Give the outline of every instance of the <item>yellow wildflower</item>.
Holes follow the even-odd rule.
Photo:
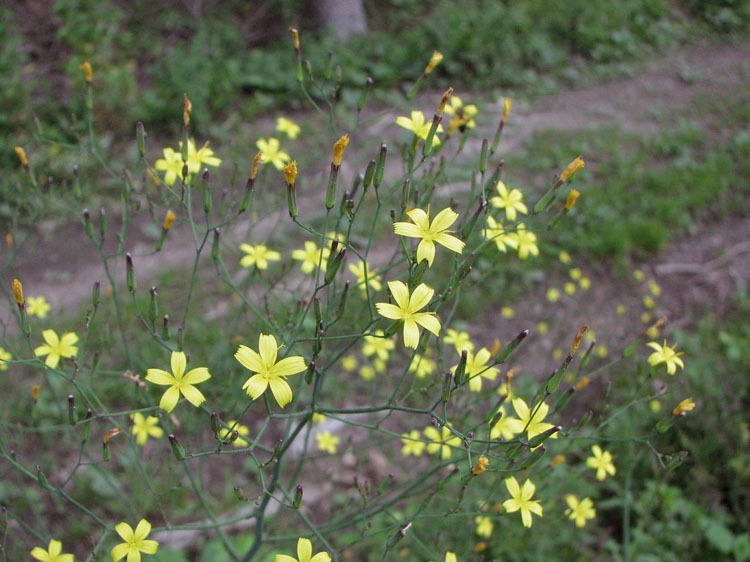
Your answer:
[[[417,208],[407,212],[407,215],[414,223],[402,222],[394,222],[394,232],[399,235],[421,239],[417,249],[417,262],[427,259],[428,265],[432,265],[435,254],[435,242],[458,254],[462,253],[465,243],[457,238],[451,235],[452,231],[448,229],[457,219],[459,215],[449,208],[444,209],[438,213],[430,224],[429,211],[429,206],[427,212]]]
[[[155,554],[158,549],[158,542],[154,540],[145,540],[151,530],[151,525],[146,519],[141,519],[134,532],[131,526],[124,522],[119,523],[115,527],[116,533],[126,542],[116,545],[111,552],[111,557],[113,562],[117,562],[121,559],[127,556],[127,562],[141,562],[141,552],[148,554]]]
[[[348,264],[348,270],[357,276],[357,285],[363,294],[366,296],[367,292],[367,285],[369,285],[374,291],[378,291],[382,289],[381,276],[377,274],[378,270],[373,268],[363,260],[361,260],[355,264]],[[366,278],[367,284],[364,283]],[[367,275],[365,277],[365,270]]]
[[[139,445],[144,446],[148,440],[149,436],[156,438],[162,437],[164,433],[163,429],[158,426],[159,418],[154,416],[150,416],[144,417],[141,413],[137,412],[129,416],[133,422],[133,426],[131,428],[131,433],[136,436],[136,443]]]
[[[531,500],[535,491],[535,486],[528,478],[521,487],[515,477],[508,477],[505,481],[506,486],[512,498],[503,502],[503,506],[507,512],[511,513],[520,510],[524,527],[532,527],[532,513],[541,517],[543,514],[543,509],[539,500]]]
[[[492,216],[487,216],[487,227],[482,230],[482,234],[486,239],[494,241],[498,250],[499,251],[505,253],[508,247],[515,249],[518,247],[518,243],[512,232],[508,232],[502,224],[497,222]]]
[[[304,245],[304,249],[297,249],[292,252],[292,259],[302,262],[300,267],[304,273],[313,273],[319,263],[322,271],[326,271],[327,260],[330,254],[330,250],[327,246],[321,250],[313,241],[305,241]]]
[[[456,350],[460,354],[464,349],[468,351],[473,351],[474,345],[470,340],[470,336],[467,332],[451,329],[447,329],[443,340],[444,344],[453,344]]]
[[[566,502],[569,507],[564,513],[568,515],[570,520],[574,520],[576,524],[576,527],[581,528],[585,526],[587,520],[595,518],[596,512],[593,506],[593,501],[589,498],[585,498],[579,501],[575,495],[566,495]]]
[[[676,416],[682,415],[682,414],[692,410],[695,408],[695,404],[691,397],[681,401],[678,405],[673,411],[673,415]]]
[[[0,371],[4,371],[8,369],[8,365],[7,362],[11,360],[12,356],[10,352],[6,351],[4,348],[0,347]]]
[[[300,131],[300,127],[295,123],[288,119],[283,117],[278,117],[276,123],[276,127],[277,131],[282,132],[287,134],[290,139],[294,140],[298,135]]]
[[[278,252],[270,250],[263,244],[251,245],[246,243],[240,244],[240,250],[248,255],[243,256],[240,261],[240,265],[245,268],[255,265],[259,270],[268,270],[268,261],[277,261],[281,259],[281,256]]]
[[[271,163],[276,169],[281,170],[284,168],[286,162],[290,160],[289,154],[280,150],[280,144],[278,139],[271,137],[267,140],[260,138],[256,143],[256,145],[262,156],[264,163]]]
[[[453,452],[452,447],[459,447],[461,444],[461,439],[453,434],[447,426],[442,426],[442,432],[439,432],[435,427],[429,426],[423,430],[425,438],[431,441],[427,446],[427,450],[428,454],[440,453],[442,459],[446,460],[452,457]]]
[[[350,354],[351,355],[344,356],[341,363],[343,368],[347,371],[352,371],[357,368],[358,364],[357,360],[355,356]]]
[[[74,554],[62,554],[62,544],[59,540],[51,539],[46,550],[41,547],[34,547],[30,553],[33,558],[42,562],[74,562]]]
[[[250,429],[246,426],[241,424],[236,420],[227,420],[228,429],[225,429],[221,435],[222,439],[227,440],[231,437],[234,431],[238,431],[238,438],[233,442],[233,446],[238,447],[248,447],[250,444],[248,440],[243,437],[250,435]]]
[[[523,195],[521,191],[517,189],[508,190],[507,186],[501,181],[497,181],[496,188],[498,195],[491,198],[490,201],[494,207],[504,209],[508,220],[515,221],[517,216],[517,212],[523,214],[527,214],[528,210],[523,201]]]
[[[597,444],[592,447],[593,456],[586,459],[586,464],[589,468],[593,468],[597,470],[596,478],[601,481],[605,479],[607,474],[614,476],[616,472],[615,466],[612,461],[612,456],[610,452],[602,450]]]
[[[310,540],[305,538],[299,538],[297,545],[297,558],[282,554],[275,555],[274,562],[331,562],[330,556],[325,552],[320,552],[312,556],[312,544]]]
[[[420,456],[423,454],[426,444],[421,438],[419,430],[413,429],[407,435],[406,433],[402,434],[401,440],[403,444],[401,452],[405,456],[413,455],[414,456]]]
[[[159,404],[160,408],[168,413],[174,409],[178,402],[181,394],[195,407],[199,407],[205,400],[204,395],[194,386],[209,379],[211,375],[206,367],[198,367],[185,373],[187,362],[185,353],[180,351],[172,351],[171,356],[171,364],[172,374],[161,369],[147,369],[146,380],[152,383],[169,387],[163,394]]]
[[[337,451],[337,447],[340,441],[339,437],[332,435],[330,431],[326,431],[321,433],[316,434],[316,439],[318,443],[318,448],[319,450],[328,452],[330,454],[335,454]]]
[[[376,330],[372,336],[365,336],[364,338],[365,344],[362,350],[363,354],[367,357],[374,355],[385,361],[389,359],[391,351],[395,348],[395,344],[391,338],[385,338],[383,330]]]
[[[74,345],[78,340],[78,336],[72,332],[63,333],[61,337],[58,337],[55,331],[51,329],[46,329],[42,334],[46,344],[37,347],[34,351],[36,356],[42,356],[47,355],[45,363],[48,367],[53,369],[57,367],[60,358],[69,358],[75,356],[78,352],[78,347]]]
[[[416,350],[420,337],[418,327],[420,325],[438,337],[441,327],[440,322],[434,312],[420,312],[418,311],[428,305],[434,294],[434,290],[423,283],[416,287],[411,294],[406,284],[400,281],[392,281],[387,284],[396,304],[386,303],[376,303],[376,309],[380,315],[393,320],[403,321],[403,336],[405,346]]]
[[[648,357],[648,362],[652,367],[662,363],[666,364],[668,374],[674,375],[678,366],[684,370],[684,362],[678,357],[684,353],[675,351],[676,346],[670,347],[666,345],[666,340],[664,340],[663,346],[655,342],[649,342],[647,345],[656,351]]]
[[[539,256],[539,250],[536,241],[537,239],[534,233],[526,229],[525,225],[522,222],[517,228],[513,235],[517,243],[518,254],[520,259],[527,259],[528,255]]]
[[[426,140],[431,127],[432,121],[425,122],[424,114],[420,111],[416,110],[411,112],[411,119],[400,115],[395,122],[402,127],[413,132],[415,136],[423,140]],[[438,125],[433,140],[433,146],[440,146],[440,140],[436,133],[442,133],[444,130],[441,125]]]

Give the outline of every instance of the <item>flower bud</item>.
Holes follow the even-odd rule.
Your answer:
[[[347,280],[345,283],[338,305],[336,309],[336,320],[340,319],[343,315],[345,308],[348,294],[349,290],[350,282]]]
[[[508,344],[496,355],[495,360],[495,364],[503,364],[513,352],[528,335],[528,330],[524,330],[519,333],[513,341]]]
[[[293,505],[295,509],[299,509],[300,508],[303,495],[303,487],[300,485],[298,485],[295,490],[293,501]]]
[[[423,73],[423,74],[427,75],[431,73],[434,69],[443,59],[443,55],[439,51],[435,50],[432,55]]]
[[[673,416],[678,416],[682,415],[687,412],[692,410],[696,407],[691,397],[681,401],[678,405],[673,411]]]
[[[333,164],[337,166],[341,165],[343,158],[344,152],[350,141],[348,134],[344,134],[339,140],[334,143],[333,156]]]
[[[574,205],[576,201],[580,195],[579,191],[575,189],[572,189],[569,194],[565,206],[565,211],[567,212],[571,210]]]
[[[126,253],[126,277],[127,287],[130,292],[134,293],[136,289],[136,281],[134,275],[134,269],[132,256],[130,253]]]
[[[307,370],[305,374],[305,381],[308,385],[312,382],[315,371],[315,365],[316,367],[315,361],[310,361],[308,364]]]
[[[488,155],[489,145],[487,139],[484,139],[481,148],[480,157],[479,170],[483,175],[486,170]]]
[[[485,455],[481,455],[478,459],[476,464],[472,467],[471,471],[473,475],[478,475],[484,473],[486,470],[486,468],[490,463],[489,459]]]
[[[90,84],[93,78],[93,74],[91,65],[89,61],[86,61],[78,66],[83,70],[86,82]]]
[[[288,31],[292,34],[293,38],[293,42],[295,50],[300,50],[299,34],[297,29],[289,26]]]
[[[569,180],[575,173],[585,166],[585,162],[581,156],[579,156],[569,163],[561,174],[559,180],[560,182],[564,182]]]
[[[404,212],[407,208],[409,203],[410,189],[410,178],[406,178],[402,187],[401,208]]]
[[[12,292],[18,306],[23,306],[24,304],[23,286],[19,279],[15,278],[12,283]]]
[[[212,208],[212,201],[210,189],[210,175],[208,169],[205,167],[202,176],[203,198],[203,205],[204,211],[207,216],[211,214],[210,213]]]
[[[137,147],[141,157],[145,156],[146,150],[145,139],[147,135],[146,134],[145,129],[143,123],[139,121],[136,126]]]
[[[176,218],[175,213],[169,208],[166,213],[164,218],[162,228],[164,232],[169,231],[172,225]]]
[[[361,112],[364,107],[365,106],[368,92],[374,80],[370,77],[368,77],[365,86],[362,91],[357,105],[358,112]]]
[[[460,359],[458,364],[455,369],[454,376],[457,385],[462,385],[467,382],[466,364],[467,362],[467,349],[462,350]]]
[[[441,99],[438,109],[437,115],[442,116],[445,106],[449,100],[454,90],[450,86],[444,93]]]
[[[368,164],[364,175],[363,182],[363,189],[366,190],[370,187],[374,176],[377,164],[375,160],[371,160]]]
[[[564,455],[558,454],[550,461],[550,467],[553,467],[559,464],[564,463],[566,459]]]
[[[46,489],[50,487],[47,479],[45,475],[42,471],[40,466],[35,464],[35,468],[37,476],[38,483],[44,488]]]
[[[72,426],[74,426],[78,420],[77,419],[76,407],[75,403],[75,399],[73,395],[69,395],[67,398],[68,402],[68,423]]]
[[[178,461],[183,461],[185,458],[185,451],[183,447],[178,440],[174,434],[169,434],[168,437],[173,453],[175,457]]]
[[[529,456],[525,459],[523,461],[520,468],[523,470],[527,469],[537,463],[546,452],[546,448],[542,445],[543,446],[532,446],[533,450]],[[534,438],[542,437],[541,435]]]
[[[214,235],[212,245],[211,256],[213,261],[216,262],[218,261],[220,254],[219,249],[220,251],[220,229],[215,227],[214,231]]]
[[[163,323],[161,339],[165,341],[168,341],[170,337],[169,332],[169,316],[164,314],[163,319]]]
[[[387,154],[387,144],[381,144],[380,151],[377,158],[377,163],[373,180],[374,189],[378,189],[382,183]]]
[[[505,97],[503,103],[503,112],[501,120],[503,124],[504,123],[506,122],[512,107],[512,102],[509,98]]]
[[[40,386],[38,385],[34,385],[30,388],[32,389],[32,394],[33,402],[35,403],[38,401]]]
[[[186,93],[184,93],[184,103],[183,118],[184,126],[186,127],[189,125],[191,112],[192,112],[192,104],[188,97]],[[183,160],[187,160],[184,157]]]
[[[561,430],[561,426],[553,426],[544,432],[535,436],[529,440],[529,448],[534,449],[543,443],[547,439],[553,435]]]
[[[157,297],[158,293],[156,288],[154,285],[150,290],[150,300],[148,313],[148,317],[150,321],[152,326],[152,330],[155,330],[155,322],[158,315],[158,308]]]
[[[450,398],[452,388],[453,380],[453,376],[449,371],[444,376],[441,397],[443,404],[447,403]]]
[[[24,149],[23,148],[19,146],[15,146],[14,149],[17,156],[22,166],[24,167],[28,166],[28,162],[26,154]]]

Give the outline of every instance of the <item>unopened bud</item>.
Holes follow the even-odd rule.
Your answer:
[[[127,287],[130,292],[134,293],[136,289],[136,281],[134,275],[134,269],[132,256],[130,253],[126,253],[126,277]]]
[[[432,55],[423,73],[426,75],[431,73],[434,69],[443,59],[443,55],[439,51],[435,50]]]
[[[79,66],[84,72],[85,79],[87,83],[91,83],[93,78],[93,74],[91,65],[89,61],[86,61],[79,65]]]
[[[449,87],[444,93],[439,104],[437,112],[438,116],[442,116],[444,110],[447,103],[452,95],[453,91],[454,91],[452,87]]]
[[[467,349],[462,350],[460,359],[458,364],[455,369],[454,375],[457,385],[463,385],[467,380],[466,366],[467,360]]]
[[[373,182],[375,189],[378,189],[382,183],[387,154],[387,145],[382,143],[379,153],[377,157],[377,163],[375,172]]]
[[[70,395],[67,397],[68,403],[68,421],[71,426],[75,425],[78,420],[77,419],[75,400],[74,395]]]
[[[532,449],[536,448],[553,435],[561,430],[561,426],[553,426],[544,432],[535,436],[529,440],[529,447]]]
[[[28,162],[27,157],[25,151],[22,147],[18,146],[14,146],[14,150],[22,166],[26,167],[27,165],[28,167]]]
[[[300,50],[299,34],[297,29],[295,28],[289,27],[288,29],[291,34],[292,34],[293,38],[293,42],[295,50]]]
[[[485,455],[481,455],[478,459],[476,464],[471,469],[472,474],[477,475],[484,473],[486,470],[486,468],[490,463],[489,459]]]
[[[179,442],[174,434],[169,434],[168,437],[173,453],[175,457],[178,461],[183,461],[186,455],[183,446]]]
[[[515,339],[508,344],[496,355],[495,360],[495,364],[500,364],[504,363],[513,352],[528,335],[528,330],[524,330],[517,335]]]
[[[20,306],[24,305],[24,299],[23,288],[22,284],[19,279],[15,278],[12,283],[12,292],[16,301],[17,305]]]
[[[164,341],[168,341],[170,337],[169,332],[169,318],[168,314],[163,316],[163,321],[162,334],[161,336]]]
[[[136,126],[136,130],[137,146],[139,153],[141,157],[145,156],[146,150],[145,140],[147,136],[145,130],[143,123],[139,121]]]
[[[293,505],[295,509],[299,509],[301,505],[303,494],[303,487],[300,485],[298,485],[295,490],[293,501]]]
[[[333,164],[337,166],[341,165],[343,158],[344,152],[350,141],[348,134],[344,134],[339,140],[334,143],[333,156]]]
[[[576,201],[580,195],[579,191],[575,189],[572,189],[569,194],[565,206],[565,211],[568,212],[574,206]]]
[[[585,166],[585,162],[581,156],[578,156],[572,161],[568,164],[560,176],[560,182],[564,182],[569,180],[575,173]]]
[[[376,160],[371,160],[368,164],[364,175],[363,182],[363,187],[366,191],[370,186],[372,182],[377,165]]]
[[[184,93],[184,100],[183,121],[186,128],[189,125],[191,112],[192,112],[192,104],[188,97],[186,93]],[[187,160],[184,157],[183,160]]]
[[[536,446],[532,452],[521,464],[521,469],[524,470],[529,468],[538,462],[541,458],[546,452],[545,446]]]

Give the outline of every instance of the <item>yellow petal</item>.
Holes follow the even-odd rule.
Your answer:
[[[425,328],[426,330],[430,331],[433,335],[438,336],[440,331],[441,327],[440,321],[431,313],[418,313],[414,315],[414,321]]]
[[[453,236],[445,233],[442,233],[435,236],[434,240],[438,243],[451,250],[457,253],[461,254],[465,246],[464,242]]]
[[[242,387],[253,400],[257,399],[259,397],[264,393],[268,386],[268,380],[264,377],[258,374],[249,378]]]
[[[234,357],[247,369],[257,373],[265,371],[265,367],[262,359],[258,353],[244,345],[240,345]]]
[[[175,378],[179,380],[182,376],[185,370],[186,366],[186,357],[184,352],[177,351],[173,351],[171,355],[171,364],[172,372]]]
[[[193,369],[183,376],[182,380],[187,384],[194,385],[208,380],[211,376],[207,368],[205,367],[201,367]]]
[[[159,369],[148,369],[147,372],[146,380],[155,384],[162,385],[172,385],[176,382],[174,377],[169,373],[163,370]]]
[[[59,339],[55,331],[51,329],[46,329],[48,330],[44,330],[42,334],[44,339],[50,347],[57,347],[59,344]]]
[[[428,305],[434,294],[434,290],[422,282],[421,284],[414,289],[409,302],[409,312],[414,313]]]
[[[111,557],[113,562],[117,562],[128,554],[129,550],[129,545],[126,543],[122,543],[117,545],[112,549],[111,553]]]
[[[125,541],[131,541],[134,535],[132,527],[128,523],[122,522],[115,526],[115,530],[120,537]]]
[[[435,254],[435,247],[432,241],[423,239],[419,244],[417,250],[417,262],[420,263],[425,259],[427,260],[429,266],[431,266],[433,262]]]
[[[378,314],[387,318],[395,320],[401,320],[404,316],[403,312],[400,308],[395,305],[388,303],[376,303],[376,307]]]
[[[417,225],[411,223],[403,222],[394,223],[394,233],[398,235],[417,238],[421,238],[423,234]]]
[[[404,345],[413,349],[417,348],[419,340],[419,331],[416,323],[412,320],[405,320],[403,328]]]
[[[284,377],[296,374],[306,370],[307,366],[303,357],[299,356],[291,356],[293,357],[288,357],[281,360],[273,366],[270,370],[271,375],[278,377]]]
[[[299,538],[297,545],[297,551],[298,559],[302,562],[309,562],[312,555],[312,545],[310,540],[305,538]]]
[[[139,542],[143,540],[147,537],[150,532],[152,527],[150,523],[145,519],[141,519],[138,524],[134,532],[134,541]]]
[[[409,291],[406,285],[400,281],[390,281],[388,284],[389,289],[396,303],[401,310],[406,310],[409,304]]]
[[[175,407],[179,401],[180,391],[175,387],[173,386],[166,390],[161,399],[159,405],[161,409],[168,413],[172,411]]]
[[[188,384],[182,386],[181,391],[187,400],[193,405],[197,407],[201,405],[206,400],[203,394],[194,386]]]
[[[280,378],[273,378],[268,381],[272,392],[279,406],[283,408],[284,406],[292,401],[293,396],[291,388],[287,382]]]
[[[407,211],[407,215],[420,230],[425,234],[429,229],[429,216],[424,210],[417,208]]]
[[[431,231],[437,233],[448,229],[457,219],[459,215],[449,207],[436,214],[432,222]]]
[[[514,499],[519,497],[521,493],[520,487],[515,477],[510,477],[505,479],[505,484],[510,494]]]
[[[275,364],[277,355],[278,346],[275,337],[272,335],[267,335],[261,333],[259,337],[259,354],[266,368],[269,368]]]

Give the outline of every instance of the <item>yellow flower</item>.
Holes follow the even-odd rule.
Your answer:
[[[605,479],[607,474],[614,476],[616,472],[615,466],[612,461],[612,456],[610,452],[602,450],[597,444],[592,447],[593,456],[586,459],[586,464],[589,468],[593,468],[597,470],[596,478],[601,481]]]
[[[526,259],[530,254],[534,256],[539,255],[539,250],[536,241],[536,235],[532,232],[527,230],[524,224],[520,223],[513,235],[517,243],[518,253],[520,259]]]
[[[486,239],[494,241],[498,250],[499,251],[505,253],[508,247],[515,249],[518,247],[518,243],[513,233],[511,232],[507,232],[502,224],[495,221],[495,219],[491,216],[487,216],[487,227],[482,230],[482,234]]]
[[[633,276],[635,280],[640,281],[642,281],[645,277],[645,275],[643,271],[639,269],[635,269],[633,272]]]
[[[222,439],[227,440],[231,437],[234,431],[238,431],[239,437],[233,442],[233,446],[238,447],[246,447],[250,445],[249,441],[241,436],[247,436],[251,433],[248,427],[240,424],[236,419],[227,421],[228,428],[221,435]]]
[[[62,545],[61,541],[52,539],[49,543],[47,550],[45,550],[41,547],[34,547],[30,553],[32,557],[42,562],[74,562],[74,554],[62,554]]]
[[[643,298],[643,303],[646,308],[651,309],[655,308],[656,304],[656,303],[652,296],[646,294]]]
[[[678,405],[673,411],[673,416],[678,416],[682,414],[692,410],[695,408],[695,404],[691,397],[681,401]]]
[[[356,264],[349,264],[348,268],[350,272],[357,276],[357,285],[365,297],[367,293],[367,285],[369,285],[374,291],[378,291],[382,289],[381,276],[376,274],[378,270],[373,268],[363,260],[361,260]],[[367,275],[365,275],[365,266],[366,270]],[[366,279],[367,284],[365,282]]]
[[[666,345],[666,340],[664,340],[664,345],[662,346],[655,342],[649,342],[647,345],[656,351],[648,357],[648,362],[651,366],[655,366],[664,363],[666,364],[668,373],[670,375],[674,375],[678,366],[684,370],[684,362],[678,357],[684,353],[675,351],[676,346],[670,347]]]
[[[582,276],[582,272],[580,268],[571,268],[569,271],[569,277],[575,281],[579,280]]]
[[[450,344],[454,345],[456,351],[460,354],[463,350],[472,351],[474,350],[474,345],[470,340],[470,335],[464,331],[459,331],[452,329],[447,329],[446,334],[443,340],[444,344]]]
[[[576,527],[581,528],[585,526],[587,520],[595,518],[596,512],[593,506],[593,501],[589,498],[585,498],[579,501],[575,495],[566,495],[566,502],[569,507],[564,513],[568,515],[570,520],[574,520],[576,524]]]
[[[616,313],[621,316],[625,314],[626,310],[625,306],[622,304],[618,304],[616,308]]]
[[[28,314],[36,316],[40,318],[45,318],[51,307],[43,296],[37,297],[28,297],[26,300],[27,307],[26,309]]]
[[[312,555],[312,544],[310,540],[305,538],[299,538],[297,545],[297,559],[287,555],[279,554],[275,555],[274,562],[331,562],[331,557],[326,552],[322,552]]]
[[[521,191],[517,189],[508,190],[506,186],[502,181],[498,181],[496,187],[498,195],[491,198],[490,201],[494,207],[504,209],[508,220],[515,221],[517,216],[517,212],[523,214],[527,214],[528,210],[523,201],[523,195]]]
[[[244,367],[256,374],[249,378],[242,387],[253,400],[259,398],[270,385],[273,396],[281,408],[292,401],[293,396],[291,388],[286,381],[286,377],[297,374],[306,370],[307,366],[303,357],[299,356],[287,357],[276,362],[279,347],[274,336],[261,333],[259,337],[259,353],[241,344],[234,356]]]
[[[475,476],[483,473],[486,471],[487,467],[490,463],[489,459],[484,455],[480,455],[475,465],[472,467],[471,472]]]
[[[268,140],[260,139],[255,143],[262,156],[264,163],[272,163],[276,169],[281,170],[284,168],[285,163],[290,160],[290,156],[285,152],[280,150],[280,144],[277,138],[270,137]]]
[[[343,357],[341,363],[343,368],[347,371],[352,371],[357,368],[358,364],[356,357],[353,355],[348,355]]]
[[[512,102],[509,98],[505,97],[503,103],[503,112],[501,120],[504,124],[506,122],[512,107]]]
[[[359,371],[360,376],[365,380],[368,381],[375,377],[376,373],[375,368],[371,365],[363,365]]]
[[[524,527],[532,527],[532,513],[543,517],[543,510],[539,500],[531,500],[535,491],[535,486],[528,478],[521,487],[515,477],[508,477],[505,481],[506,486],[512,498],[503,502],[503,506],[507,512],[511,513],[520,510]]]
[[[131,433],[136,436],[136,443],[141,446],[145,445],[149,437],[159,438],[163,436],[164,432],[163,429],[158,426],[159,418],[154,416],[144,417],[141,413],[137,412],[129,416],[133,422],[133,425],[131,429]]]
[[[420,335],[417,325],[420,325],[438,337],[441,327],[440,322],[433,312],[417,312],[428,305],[434,294],[434,290],[423,283],[416,287],[411,295],[406,284],[400,281],[392,281],[387,284],[396,304],[386,303],[376,303],[376,309],[380,315],[393,320],[403,321],[403,331],[404,345],[413,349],[417,347]]]
[[[246,268],[254,265],[261,270],[268,270],[268,261],[277,261],[282,258],[278,252],[269,250],[264,244],[251,245],[244,243],[240,245],[240,250],[248,254],[241,258],[240,263],[241,266]]]
[[[478,114],[478,109],[475,104],[464,105],[460,97],[453,95],[450,99],[450,103],[444,109],[445,113],[454,117],[450,120],[449,136],[457,129],[463,127],[470,128],[474,128],[476,124],[473,118]]]
[[[435,254],[435,242],[457,253],[462,254],[465,243],[449,233],[453,232],[447,229],[457,220],[459,215],[449,208],[444,209],[435,216],[431,224],[429,218],[429,206],[427,212],[417,208],[407,212],[407,215],[414,223],[400,222],[394,223],[394,232],[398,235],[422,239],[417,247],[417,262],[427,259],[428,265],[432,265]]]
[[[365,344],[362,350],[363,354],[368,357],[374,355],[385,361],[389,360],[391,350],[395,349],[395,344],[391,338],[385,338],[383,330],[376,330],[372,336],[364,336]]]
[[[558,454],[550,462],[550,467],[553,467],[559,464],[564,463],[566,459],[564,455]]]
[[[654,399],[649,402],[649,406],[652,412],[657,413],[661,410],[661,403],[658,399]]]
[[[507,441],[513,439],[518,432],[519,420],[510,416],[505,412],[505,408],[501,405],[497,412],[502,412],[502,415],[491,429],[490,434],[490,439],[496,439],[500,437]]]
[[[27,167],[28,163],[27,157],[25,151],[22,147],[18,146],[14,146],[14,150],[22,166]]]
[[[200,171],[202,165],[206,165],[216,167],[221,164],[221,159],[215,157],[213,152],[208,146],[208,141],[201,149],[197,150],[194,139],[188,139],[188,157],[187,162],[183,162],[181,152],[182,142],[179,143],[180,150],[176,151],[168,147],[163,149],[164,158],[156,161],[154,166],[156,170],[165,171],[164,182],[168,185],[174,185],[178,177],[182,177],[183,166],[187,164],[188,170],[188,174],[194,174]]]
[[[555,425],[543,421],[549,411],[549,407],[545,402],[541,402],[535,409],[532,417],[532,411],[521,397],[513,399],[512,404],[515,411],[519,418],[513,425],[513,429],[515,433],[520,433],[525,430],[529,439],[550,429]],[[553,434],[551,438],[556,438],[558,434]]]
[[[588,290],[591,286],[591,280],[587,277],[582,277],[579,281],[579,285],[583,291]]]
[[[340,438],[332,435],[330,431],[326,431],[321,433],[316,434],[316,439],[318,443],[318,449],[322,451],[326,451],[330,454],[335,454],[337,451],[337,447],[340,441]]]
[[[4,348],[0,347],[0,371],[4,371],[8,369],[7,362],[11,360],[12,356],[10,352],[6,351]]]
[[[164,231],[169,231],[176,218],[175,213],[169,208],[166,213],[164,218],[162,227]]]
[[[304,245],[304,249],[297,249],[292,252],[292,259],[302,261],[301,268],[304,273],[313,273],[320,262],[321,271],[325,271],[328,257],[330,253],[330,249],[325,247],[321,250],[313,241],[305,241]]]
[[[549,326],[547,322],[543,321],[537,324],[537,330],[539,334],[544,335],[549,332]]]
[[[563,289],[565,293],[572,296],[576,293],[577,289],[576,285],[572,282],[566,282],[564,285]]]
[[[298,167],[297,162],[298,161],[294,160],[284,166],[283,170],[286,182],[288,186],[294,186],[298,172]]]
[[[504,318],[508,319],[512,319],[515,315],[515,312],[513,308],[508,306],[503,306],[501,309],[501,314]]]
[[[428,454],[440,453],[442,459],[446,460],[452,457],[453,451],[452,447],[459,447],[461,444],[461,439],[453,434],[445,424],[442,428],[442,435],[435,427],[429,426],[423,430],[424,436],[432,442],[427,445],[427,450]]]
[[[141,552],[148,554],[155,554],[158,549],[158,542],[154,540],[145,540],[151,530],[151,525],[146,519],[141,519],[134,531],[130,525],[124,522],[119,523],[115,527],[116,532],[125,542],[117,545],[112,549],[111,554],[113,562],[117,562],[121,559],[127,556],[127,562],[141,562]]]
[[[492,534],[494,527],[494,525],[490,517],[486,516],[475,516],[476,534],[481,537],[489,538]]]
[[[420,456],[423,454],[426,444],[421,438],[419,430],[413,429],[408,434],[404,433],[401,439],[403,446],[401,451],[404,456],[414,455],[415,456]]]
[[[168,413],[174,409],[178,402],[181,394],[195,407],[200,406],[205,400],[204,395],[194,386],[209,379],[211,375],[206,367],[195,368],[185,373],[187,362],[185,353],[180,351],[172,351],[171,356],[171,365],[172,373],[159,369],[147,369],[146,380],[155,384],[169,386],[162,396],[159,407]]]
[[[568,252],[563,250],[559,253],[558,258],[562,263],[566,264],[570,264],[571,262],[571,258]]]
[[[492,358],[490,352],[486,348],[482,348],[475,354],[467,350],[466,373],[469,379],[469,386],[471,391],[476,392],[481,391],[482,385],[482,378],[495,381],[499,373],[498,369],[488,364]],[[451,368],[451,372],[455,373],[457,365]]]
[[[654,296],[659,296],[661,293],[661,287],[652,279],[651,278],[648,282],[648,287],[651,292]]]
[[[413,132],[415,136],[423,140],[426,140],[431,127],[432,121],[425,122],[424,114],[420,111],[416,110],[411,112],[411,119],[400,115],[395,122],[402,127]],[[443,131],[442,125],[438,125],[436,132],[433,138],[433,146],[440,146],[440,140],[436,133],[442,133]]]
[[[36,356],[42,356],[47,355],[45,363],[48,367],[54,369],[58,365],[60,358],[69,358],[75,356],[78,352],[78,347],[74,345],[78,340],[78,336],[72,332],[66,332],[59,338],[54,330],[47,328],[42,334],[46,344],[37,347],[34,351]]]
[[[276,127],[277,131],[282,132],[287,134],[290,139],[294,140],[298,135],[300,131],[300,127],[295,123],[288,119],[283,117],[278,117],[276,123]]]
[[[546,296],[549,302],[555,303],[555,302],[559,301],[560,297],[560,291],[556,288],[551,288],[546,291]]]
[[[317,413],[313,413],[311,420],[313,424],[321,423],[327,419],[325,415]]]
[[[93,76],[92,68],[90,62],[86,61],[79,65],[79,67],[83,70],[85,78],[85,79],[88,83],[92,82]]]
[[[417,378],[423,378],[434,373],[436,366],[435,361],[422,355],[415,353],[408,370],[409,372],[413,372]]]

